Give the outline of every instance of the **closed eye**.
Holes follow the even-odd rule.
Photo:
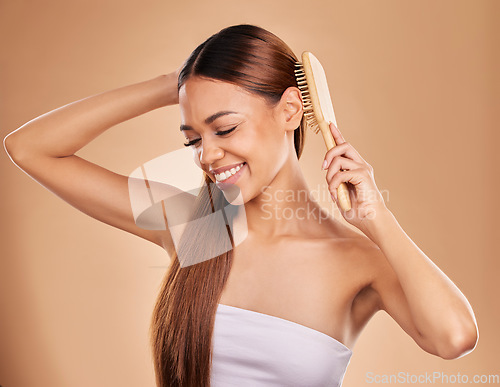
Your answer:
[[[215,134],[220,136],[223,135],[229,134],[237,128],[237,126],[234,127],[228,130],[216,132]],[[186,143],[184,143],[184,146],[190,146],[194,145],[200,141],[202,139],[198,138],[196,139],[194,139]]]

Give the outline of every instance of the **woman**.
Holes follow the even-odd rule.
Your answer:
[[[298,159],[303,149],[305,124],[301,96],[294,77],[296,56],[282,40],[262,28],[250,25],[237,25],[223,29],[196,48],[178,71],[87,98],[49,112],[27,123],[6,137],[3,144],[14,162],[37,181],[80,210],[97,219],[158,244],[167,251],[172,259],[156,304],[151,325],[153,355],[158,386],[220,386],[241,385],[264,386],[340,386],[355,342],[366,323],[380,309],[388,313],[425,351],[449,360],[466,355],[475,347],[478,335],[474,314],[466,298],[447,276],[412,242],[386,206],[373,178],[373,169],[331,123],[336,146],[325,154],[322,166],[332,199],[337,202],[336,190],[342,181],[348,183],[353,209],[340,213],[363,233],[357,233],[326,214],[310,196]],[[217,184],[212,196],[202,192],[195,211],[205,215],[228,203],[223,191],[238,187],[245,209],[248,233],[245,239],[227,252],[196,264],[182,267],[169,230],[145,230],[136,225],[130,209],[127,179],[73,154],[111,126],[157,108],[180,103],[183,132],[208,185]],[[197,240],[184,238],[184,248],[196,249]]]

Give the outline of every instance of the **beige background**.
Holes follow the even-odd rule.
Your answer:
[[[383,311],[373,318],[358,341],[343,384],[348,387],[365,385],[366,374],[423,373],[500,374],[498,359],[500,340],[498,257],[498,143],[498,67],[499,28],[493,25],[499,14],[499,1],[421,1],[381,0],[359,1],[198,1],[48,0],[44,1],[4,0],[0,2],[0,133],[3,137],[29,120],[69,102],[175,70],[199,43],[225,26],[247,22],[267,28],[287,42],[298,56],[304,50],[313,51],[326,68],[339,129],[375,170],[375,179],[389,206],[409,236],[459,286],[474,307],[480,330],[480,341],[475,351],[462,359],[446,361],[422,351]],[[82,214],[19,170],[2,150],[0,157],[2,180],[0,262],[0,386],[9,387],[154,386],[154,378],[148,343],[149,319],[164,270],[166,253],[159,247]],[[111,170],[127,175],[140,164],[181,147],[178,106],[160,109],[111,128],[77,154]],[[325,148],[320,136],[308,135],[302,162],[311,190],[321,186],[325,176],[320,167]]]

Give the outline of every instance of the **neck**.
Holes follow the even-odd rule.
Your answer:
[[[310,196],[310,192],[295,154],[286,163],[270,184],[262,189],[260,194],[245,204],[245,209],[249,234],[262,239],[271,239],[276,237],[305,235],[307,228],[311,229],[318,225],[318,219],[325,219],[325,213],[317,202]]]

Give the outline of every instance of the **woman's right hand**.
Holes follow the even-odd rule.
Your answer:
[[[178,104],[179,102],[178,92],[177,88],[178,80],[179,75],[185,63],[184,63],[173,72],[166,75],[169,80],[168,90],[170,91],[168,104]]]
[[[185,61],[175,72],[176,76],[176,78],[177,80],[179,76],[182,69],[185,65]]]
[[[161,101],[161,106],[175,105],[179,103],[178,90],[177,91],[178,70],[173,71],[173,72],[159,76],[158,79],[163,83],[162,90],[163,88],[163,93]]]

